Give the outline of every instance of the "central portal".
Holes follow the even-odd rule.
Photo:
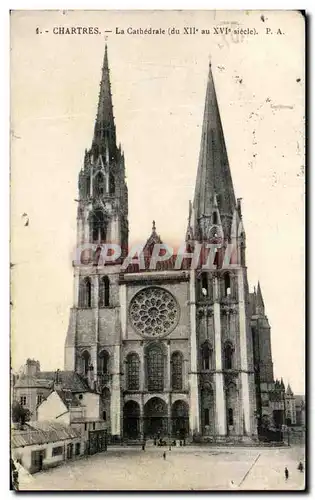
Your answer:
[[[144,432],[146,437],[154,438],[157,437],[167,436],[169,431],[168,427],[167,406],[165,402],[160,398],[154,397],[145,404],[144,409]]]

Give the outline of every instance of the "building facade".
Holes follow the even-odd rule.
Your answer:
[[[255,374],[252,315],[246,265],[246,237],[243,225],[240,200],[235,196],[211,68],[209,68],[200,152],[194,198],[190,204],[185,253],[159,260],[155,248],[163,243],[153,222],[152,232],[143,247],[143,265],[139,265],[140,260],[127,258],[129,237],[128,224],[128,193],[125,177],[125,158],[121,146],[117,146],[107,52],[106,48],[104,58],[97,115],[91,148],[85,152],[84,164],[79,174],[79,191],[77,217],[77,245],[79,258],[74,259],[74,300],[65,345],[65,369],[78,372],[101,397],[100,412],[105,411],[110,415],[109,431],[112,436],[133,438],[171,435],[175,437],[200,436],[215,440],[257,439],[257,418],[256,403],[262,387]],[[266,384],[273,381],[271,350],[259,349],[261,376]],[[113,243],[121,247],[121,257],[101,261],[102,248]],[[203,268],[201,263],[191,265],[200,248],[206,244],[212,245],[206,259],[212,264]],[[270,339],[270,329],[267,324],[263,334]]]

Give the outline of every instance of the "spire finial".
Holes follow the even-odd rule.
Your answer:
[[[156,227],[155,220],[153,220],[152,225],[152,232],[155,232],[156,231]]]

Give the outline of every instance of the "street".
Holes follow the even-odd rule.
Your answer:
[[[160,448],[149,445],[144,452],[139,447],[109,447],[107,452],[102,453],[66,463],[56,468],[38,473],[26,481],[20,480],[20,490],[211,490],[234,489],[251,490],[302,490],[304,486],[304,474],[297,470],[299,460],[304,461],[304,448],[300,446],[285,448],[234,448],[192,447],[174,448],[169,452],[168,447]],[[284,480],[284,467],[289,469],[289,480]],[[167,458],[163,459],[164,450]]]

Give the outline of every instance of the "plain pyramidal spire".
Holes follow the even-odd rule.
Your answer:
[[[223,131],[215,88],[210,58],[204,113],[198,168],[194,199],[194,207],[196,219],[200,219],[203,215],[211,215],[213,209],[214,195],[216,195],[219,210],[222,215],[232,216],[235,208],[236,202]]]

